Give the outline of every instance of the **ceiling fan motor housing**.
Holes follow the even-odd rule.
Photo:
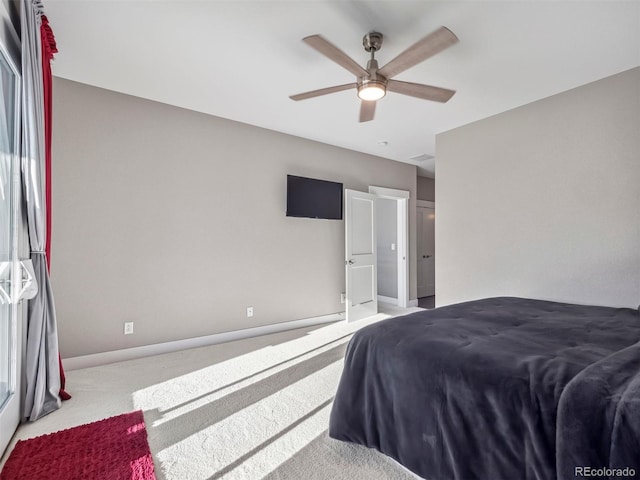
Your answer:
[[[378,69],[378,61],[371,57],[367,64],[368,75],[364,76],[358,77],[357,86],[358,96],[364,100],[376,100],[381,98],[386,95],[387,82],[387,78],[377,73]],[[369,94],[365,93],[365,89],[369,91]]]

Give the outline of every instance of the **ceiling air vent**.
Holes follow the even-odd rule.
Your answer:
[[[429,155],[429,154],[424,153],[409,158],[410,160],[418,162],[421,162],[432,159],[435,157],[433,155]]]

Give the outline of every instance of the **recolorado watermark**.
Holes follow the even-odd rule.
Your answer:
[[[622,468],[595,468],[587,466],[576,466],[574,472],[575,477],[607,477],[612,478],[621,477],[619,478],[635,477],[636,473],[635,469],[630,467]]]

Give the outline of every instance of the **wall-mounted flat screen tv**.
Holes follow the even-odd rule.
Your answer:
[[[287,175],[287,206],[286,215],[292,217],[300,217],[341,220],[343,207],[343,184],[334,182],[290,175]]]

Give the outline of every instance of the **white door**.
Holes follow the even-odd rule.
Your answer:
[[[0,455],[4,451],[19,422],[19,385],[20,359],[16,300],[18,286],[15,281],[18,270],[16,221],[17,221],[18,166],[19,124],[19,79],[17,71],[5,53],[4,48],[0,48],[0,237]]]
[[[345,189],[345,226],[346,248],[345,260],[346,268],[346,311],[347,321],[354,321],[377,314],[377,274],[376,261],[376,195]]]
[[[435,295],[435,232],[434,228],[435,220],[435,212],[434,208],[422,207],[417,207],[417,245],[418,255],[417,296],[422,297],[431,296]]]

